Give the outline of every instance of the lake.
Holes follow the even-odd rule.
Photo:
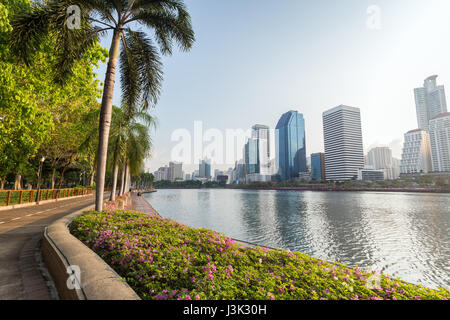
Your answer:
[[[320,192],[231,190],[199,189],[201,190],[161,190],[144,196],[163,217],[172,219],[192,227],[213,229],[230,237],[266,246],[302,252],[318,258],[330,261],[336,261],[363,268],[370,268],[412,283],[420,284],[433,288],[443,287],[450,288],[450,194],[440,194],[353,192]]]

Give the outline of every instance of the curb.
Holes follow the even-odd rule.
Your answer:
[[[42,255],[45,263],[53,279],[61,300],[142,300],[124,280],[108,265],[95,253],[70,233],[68,227],[75,218],[79,216],[84,212],[93,208],[92,205],[58,220],[45,229],[42,244]],[[80,275],[70,275],[67,271],[70,266],[75,267],[79,267]],[[70,283],[73,288],[69,288]]]

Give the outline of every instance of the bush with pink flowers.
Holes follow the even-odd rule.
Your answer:
[[[288,300],[317,300],[322,299],[381,300],[450,299],[450,291],[446,289],[435,290],[393,279],[387,276],[361,270],[357,267],[351,268],[342,264],[323,261],[298,252],[278,251],[243,246],[212,230],[191,228],[171,220],[138,212],[115,210],[110,209],[103,212],[88,212],[74,220],[71,226],[71,232],[104,259],[136,292],[142,299],[154,299],[263,300],[267,299]]]

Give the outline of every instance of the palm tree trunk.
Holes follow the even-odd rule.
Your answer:
[[[123,195],[124,186],[125,180],[124,182],[125,176],[125,168],[126,164],[125,157],[122,163],[121,178],[121,182],[119,192],[119,196]]]
[[[111,45],[108,64],[106,74],[104,89],[101,107],[101,112],[99,126],[99,142],[97,155],[97,179],[96,190],[95,211],[102,211],[106,170],[107,155],[108,141],[111,121],[114,86],[115,82],[115,76],[118,56],[120,47],[121,31],[115,29]]]
[[[114,159],[113,182],[112,189],[110,197],[110,201],[115,201],[116,192],[118,176],[118,171],[119,167],[118,160],[118,154],[120,143],[120,136],[116,141],[116,143],[114,153]]]
[[[125,164],[124,181],[122,193],[122,195],[126,193],[127,182],[128,168],[128,163],[126,160]]]

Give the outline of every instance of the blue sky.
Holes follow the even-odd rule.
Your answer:
[[[152,113],[158,118],[159,126],[154,135],[154,154],[145,167],[153,171],[171,160],[171,149],[177,144],[171,141],[171,133],[180,127],[193,131],[194,121],[203,121],[204,128],[231,129],[246,129],[257,123],[274,127],[282,114],[293,109],[304,114],[306,121],[307,154],[323,151],[322,112],[342,103],[361,108],[364,143],[365,149],[380,144],[392,144],[398,157],[404,133],[417,127],[413,89],[422,85],[425,78],[433,74],[439,74],[438,82],[450,86],[449,40],[450,28],[450,0],[316,0],[312,1],[294,0],[271,1],[267,0],[186,0],[196,34],[196,43],[189,53],[175,51],[173,56],[164,58],[164,83],[160,101]],[[381,29],[375,30],[367,27],[367,8],[376,4],[381,10]],[[120,82],[117,78],[114,104],[120,105]],[[101,66],[99,77],[103,80],[105,67]],[[109,47],[109,39],[105,39],[102,44]],[[187,166],[186,171],[191,172],[195,166]],[[217,168],[231,167],[225,164]]]

